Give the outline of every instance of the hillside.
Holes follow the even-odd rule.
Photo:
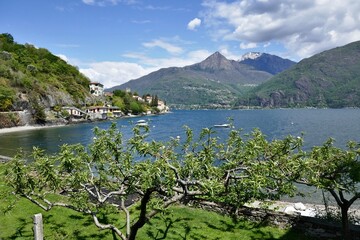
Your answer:
[[[124,89],[129,88],[133,91],[141,93],[145,92],[158,95],[161,98],[166,100],[167,104],[178,107],[230,107],[239,95],[243,94],[251,88],[260,84],[266,81],[274,75],[257,67],[246,64],[240,61],[228,60],[217,51],[203,61],[186,67],[173,67],[158,70],[140,78],[130,81],[122,85],[107,90],[112,91],[116,89]]]
[[[29,44],[24,45],[16,43],[10,34],[0,34],[0,111],[33,110],[37,108],[50,108],[56,106],[66,106],[83,105],[91,100],[89,89],[90,80],[80,73],[77,68],[66,63],[65,61],[49,52],[47,49],[39,48]]]
[[[54,123],[64,123],[64,119],[59,118],[49,111],[50,109],[58,111],[64,106],[75,106],[79,107],[94,103],[96,100],[90,93],[89,85],[91,81],[80,73],[77,68],[68,64],[63,60],[49,52],[47,49],[39,48],[29,44],[20,44],[16,43],[10,34],[0,34],[0,128],[5,127],[10,127],[33,123],[44,124],[50,121]]]
[[[303,60],[291,68],[275,76],[267,82],[253,89],[249,94],[238,101],[238,105],[251,105],[263,107],[328,107],[332,108],[353,107],[360,107],[360,41],[326,51]]]

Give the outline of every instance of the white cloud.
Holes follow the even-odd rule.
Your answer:
[[[255,43],[241,43],[240,45],[240,49],[247,49],[256,48],[257,46],[257,44]]]
[[[230,50],[229,51],[229,46],[225,45],[222,45],[221,47],[220,45],[219,52],[228,59],[234,60],[238,60],[241,56],[241,55],[234,53]]]
[[[201,25],[201,19],[197,18],[195,18],[189,22],[187,26],[188,29],[191,30],[197,30],[195,29]]]
[[[111,87],[116,85],[120,85],[132,79],[136,79],[151,72],[151,69],[146,69],[138,64],[125,62],[98,62],[89,64],[88,68],[83,68],[79,70],[92,81],[101,82],[106,87]]]
[[[95,4],[95,0],[82,0],[82,2],[88,5],[92,5]]]
[[[137,3],[136,0],[82,0],[83,3],[88,5],[99,6],[103,7],[106,6],[114,6],[120,3],[131,5],[131,4],[135,4]]]
[[[191,51],[187,53],[184,55],[178,57],[158,58],[149,57],[142,54],[132,53],[125,54],[124,56],[130,58],[135,59],[135,61],[138,61],[147,66],[153,71],[157,70],[161,68],[172,67],[181,67],[193,64],[201,61],[208,57],[208,56],[213,54],[206,50],[197,50],[195,51]]]
[[[183,50],[182,48],[170,43],[157,39],[159,40],[154,40],[150,42],[143,43],[143,47],[144,46],[148,48],[158,47],[163,49],[172,54],[179,54],[183,52]]]
[[[349,43],[360,39],[360,27],[359,22],[360,2],[357,0],[334,0],[330,2],[322,0],[304,0],[300,1],[296,0],[269,1],[239,0],[229,2],[213,0],[204,0],[203,3],[205,10],[203,14],[204,24],[212,30],[212,36],[218,40],[234,40],[242,42],[256,43],[262,45],[266,43],[275,41],[282,44],[290,51],[295,53],[300,57],[308,57],[323,50]]]
[[[137,24],[148,24],[152,22],[149,20],[132,20],[132,23]]]
[[[192,51],[187,54],[187,62],[189,62],[189,64],[185,64],[188,65],[192,64],[202,61],[211,55],[213,53],[203,49],[202,50],[198,50]],[[181,65],[184,66],[186,66],[185,65]]]
[[[136,53],[129,53],[124,55],[124,57],[131,58],[144,64],[144,66],[135,63],[125,62],[99,62],[88,64],[84,67],[79,70],[92,81],[100,82],[107,88],[122,84],[130,80],[135,79],[160,69],[160,68],[173,67],[181,67],[193,64],[202,61],[207,57],[212,54],[206,50],[198,50],[189,52],[181,57],[159,58],[155,58],[149,57],[145,55]]]

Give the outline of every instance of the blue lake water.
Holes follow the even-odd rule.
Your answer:
[[[290,134],[296,136],[304,133],[305,146],[308,148],[312,146],[321,144],[330,137],[335,138],[337,146],[345,147],[348,140],[352,140],[360,142],[360,109],[276,109],[274,110],[176,110],[169,114],[153,116],[147,116],[136,118],[126,118],[116,120],[117,125],[122,132],[125,138],[130,135],[135,122],[140,119],[144,119],[148,121],[151,129],[150,138],[158,140],[167,141],[171,137],[184,136],[184,125],[189,126],[196,134],[203,128],[219,124],[227,123],[229,118],[233,119],[233,123],[236,128],[241,128],[246,133],[258,128],[267,135],[269,139],[280,138]],[[31,151],[33,146],[38,146],[50,152],[54,152],[58,151],[60,145],[65,144],[79,143],[86,144],[90,142],[93,136],[92,129],[96,126],[100,128],[108,128],[112,121],[107,121],[39,129],[25,131],[0,134],[0,155],[13,156],[20,147],[25,151]],[[218,135],[225,137],[229,129],[216,129]]]
[[[149,137],[156,140],[167,141],[171,137],[184,136],[185,134],[183,126],[185,125],[193,129],[195,134],[199,133],[202,128],[211,127],[216,124],[220,124],[227,123],[229,118],[233,119],[234,128],[242,128],[244,133],[247,133],[258,127],[269,139],[282,138],[287,135],[299,136],[304,132],[305,147],[310,148],[315,145],[320,145],[330,137],[335,138],[337,147],[345,147],[349,140],[360,142],[360,109],[276,109],[274,110],[177,110],[165,115],[149,116],[120,119],[116,120],[117,126],[122,132],[124,137],[128,138],[134,125],[137,120],[144,119],[148,121],[151,129]],[[58,151],[60,145],[65,144],[81,143],[85,145],[92,141],[93,135],[92,129],[96,126],[100,128],[108,128],[112,121],[107,121],[39,129],[26,131],[0,134],[0,155],[12,156],[21,148],[26,152],[30,152],[33,146],[37,146],[42,148],[49,152],[54,152]],[[219,137],[226,137],[229,129],[221,128],[216,130]],[[319,200],[319,194],[313,194],[315,199]],[[313,201],[309,199],[304,201]]]

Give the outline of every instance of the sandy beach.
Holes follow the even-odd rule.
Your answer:
[[[11,133],[13,132],[26,131],[34,130],[44,128],[59,127],[64,126],[66,125],[52,125],[46,126],[48,125],[43,126],[37,125],[31,125],[27,126],[23,126],[7,128],[0,128],[0,134]]]

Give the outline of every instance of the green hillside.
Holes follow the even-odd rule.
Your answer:
[[[204,77],[200,74],[196,72],[188,71],[185,74],[183,70],[177,68],[173,68],[169,69],[164,69],[144,77],[143,76],[144,81],[131,81],[123,85],[123,88],[128,88],[140,92],[149,92],[160,96],[173,106],[182,106],[182,104],[187,105],[213,107],[227,105],[235,99],[235,96],[239,94],[239,91],[235,88]],[[160,74],[161,72],[161,76],[157,76]]]
[[[116,89],[130,89],[142,93],[149,93],[157,95],[173,107],[188,108],[198,107],[203,108],[216,108],[231,107],[238,96],[245,93],[251,88],[260,84],[266,81],[273,76],[273,74],[256,68],[256,67],[245,64],[239,61],[229,60],[218,52],[216,52],[203,61],[189,66],[164,68],[137,79],[128,82],[107,90],[112,91]],[[281,61],[277,61],[276,65],[283,70],[284,68],[282,63],[288,61],[283,59]]]
[[[238,105],[247,105],[247,104],[264,107],[329,107],[333,108],[352,107],[360,107],[360,40],[344,46],[332,49],[303,60],[291,68],[275,76],[265,83],[253,89],[251,93],[239,100]]]
[[[47,49],[39,48],[29,44],[24,45],[16,43],[10,34],[0,34],[0,111],[7,111],[31,109],[38,107],[44,107],[48,108],[58,105],[62,106],[67,105],[83,105],[87,99],[91,98],[89,91],[89,79],[80,73],[77,68],[66,63],[65,61],[49,52]]]

